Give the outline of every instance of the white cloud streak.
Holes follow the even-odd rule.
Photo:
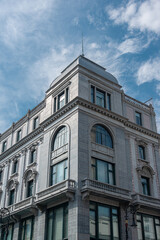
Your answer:
[[[142,1],[130,0],[127,5],[123,6],[120,7],[115,9],[111,7],[110,8],[106,8],[106,10],[109,15],[110,19],[114,21],[116,25],[117,24],[124,24],[124,23],[128,24],[128,26],[130,30],[135,29],[137,29],[143,32],[146,31],[150,31],[160,35],[160,19],[159,15],[160,9],[160,1],[156,0],[148,0]]]

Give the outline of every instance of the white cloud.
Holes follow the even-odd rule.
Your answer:
[[[89,14],[88,13],[87,18],[90,24],[93,24],[94,22],[94,17]]]
[[[131,29],[138,29],[143,32],[147,30],[155,33],[159,35],[160,33],[160,19],[159,15],[160,11],[160,1],[158,0],[150,0],[140,1],[130,0],[126,6],[123,6],[116,9],[110,8],[106,8],[106,10],[109,15],[110,19],[114,21],[116,24],[120,24],[127,23],[130,30]]]
[[[160,81],[160,58],[154,58],[156,59],[151,59],[141,65],[137,73],[137,83],[138,85],[142,84],[146,82],[151,82],[152,80],[156,80]]]

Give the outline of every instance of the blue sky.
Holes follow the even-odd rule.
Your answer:
[[[104,0],[16,0],[1,0],[0,3],[0,132],[2,133],[31,109],[37,105],[45,96],[45,92],[54,78],[59,75],[62,70],[81,53],[81,36],[83,31],[84,39],[84,50],[85,56],[103,66],[117,78],[119,82],[123,87],[125,93],[143,102],[151,98],[156,112],[158,130],[160,133],[160,28],[160,0],[118,0],[114,1]]]

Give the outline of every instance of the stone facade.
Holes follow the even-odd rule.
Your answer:
[[[6,228],[8,230],[8,239],[14,240],[18,239],[59,240],[64,239],[73,240],[106,239],[123,240],[127,239],[132,240],[160,239],[160,157],[159,144],[160,136],[156,130],[155,114],[152,105],[147,105],[128,96],[124,93],[116,78],[109,73],[102,67],[91,61],[83,56],[79,56],[53,81],[46,93],[45,99],[40,104],[11,126],[7,131],[0,135],[0,205],[4,223],[1,227],[1,239],[5,239]],[[134,226],[134,219],[137,226]],[[9,219],[8,209],[10,213]]]

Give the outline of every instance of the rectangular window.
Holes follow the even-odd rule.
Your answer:
[[[65,161],[63,161],[55,165],[51,166],[51,185],[53,185],[63,181],[67,179],[68,177],[68,168],[67,163],[68,165],[67,161],[68,162],[66,159]]]
[[[114,165],[111,163],[110,163],[96,159],[92,158],[92,175],[94,180],[98,180],[98,181],[110,184],[115,185],[115,176]]]
[[[35,162],[36,158],[36,150],[35,149],[31,151],[30,162],[31,163]]]
[[[114,239],[118,240],[120,239],[119,234],[119,221],[118,210],[117,208],[105,205],[103,205],[96,203],[90,203],[90,238],[91,240],[96,239],[96,240],[109,239],[107,240]]]
[[[66,91],[66,105],[68,103],[69,97],[69,88],[67,88]]]
[[[137,112],[135,113],[136,119],[136,124],[140,125],[141,126],[142,126],[142,122],[141,113]]]
[[[17,160],[13,162],[13,165],[12,174],[16,173],[18,170],[18,161]]]
[[[33,180],[29,180],[31,181],[28,181],[27,192],[27,197],[31,197],[33,194]]]
[[[19,130],[17,132],[17,142],[21,140],[22,136],[22,132],[23,131]]]
[[[160,240],[160,218],[155,217],[153,216],[142,214],[137,214],[137,226],[138,236],[138,240],[149,240],[151,239],[156,240]]]
[[[0,184],[2,181],[2,176],[3,172],[4,171],[0,170]]]
[[[57,104],[56,97],[54,99],[54,112],[56,112],[57,108]]]
[[[8,226],[4,226],[4,228],[2,227],[0,231],[0,239],[3,240],[12,240],[13,239],[14,225],[15,224],[11,224]],[[6,236],[6,227],[8,230],[8,236]]]
[[[39,124],[39,118],[37,116],[35,119],[34,117],[33,128],[34,129],[38,128]]]
[[[68,240],[68,209],[67,205],[65,205],[52,209],[48,210],[47,215],[47,230],[45,239],[48,240],[61,240],[63,239]]]
[[[139,158],[145,160],[145,148],[144,147],[140,145],[139,147],[138,145],[139,154]]]
[[[15,189],[11,189],[13,190],[10,190],[9,199],[9,205],[15,204],[14,203],[15,193]]]
[[[93,86],[91,86],[91,102],[94,103],[95,103],[95,87]]]
[[[105,107],[105,93],[103,91],[96,89],[96,103],[98,106]]]
[[[58,109],[61,109],[65,104],[65,97],[64,90],[58,97]]]
[[[20,222],[20,227],[19,236],[19,240],[32,240],[33,238],[33,233],[34,221],[34,217],[30,217],[26,219],[25,219]]]
[[[110,110],[111,110],[111,94],[107,93],[107,109]]]
[[[142,177],[141,177],[142,191],[142,192],[144,195],[148,195],[149,197],[150,193],[149,179],[150,178]]]
[[[7,147],[7,141],[4,141],[2,144],[2,152],[6,151]]]

